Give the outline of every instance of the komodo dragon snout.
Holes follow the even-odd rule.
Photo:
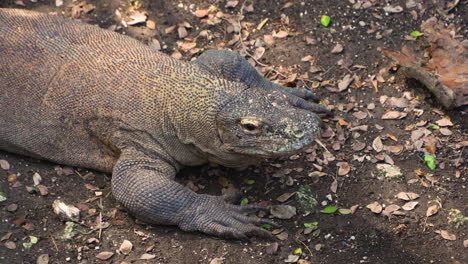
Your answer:
[[[56,16],[15,9],[0,9],[0,149],[71,166],[89,168],[112,173],[112,195],[135,216],[151,223],[175,225],[186,231],[198,231],[229,238],[244,239],[252,235],[271,236],[271,233],[257,226],[271,222],[247,214],[263,209],[255,205],[240,206],[232,204],[232,197],[198,194],[173,180],[182,167],[213,162],[232,167],[249,165],[260,159],[288,155],[309,145],[319,131],[320,121],[316,114],[326,114],[330,111],[317,104],[318,98],[306,89],[288,88],[266,80],[239,54],[228,51],[207,51],[191,63],[177,60],[155,50],[132,38],[93,26]]]

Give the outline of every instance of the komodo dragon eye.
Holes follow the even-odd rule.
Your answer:
[[[248,117],[244,118],[241,118],[239,122],[242,129],[244,133],[249,134],[257,134],[261,132],[262,130],[262,122],[259,120],[254,118]]]

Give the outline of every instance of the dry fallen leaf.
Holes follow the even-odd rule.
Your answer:
[[[377,152],[379,152],[383,151],[384,147],[380,137],[378,135],[373,141],[372,145],[373,149]]]
[[[194,14],[196,17],[201,18],[206,17],[209,13],[207,9],[199,9],[195,11]]]
[[[59,200],[55,200],[52,205],[54,212],[60,217],[66,220],[71,220],[76,222],[79,221],[80,214],[80,210],[74,206],[72,205],[68,205],[64,203]]]
[[[429,207],[428,208],[426,212],[426,217],[429,217],[434,215],[438,213],[439,207],[438,205],[433,205]]]
[[[441,119],[437,121],[436,120],[436,124],[442,127],[451,126],[453,126],[453,123],[447,118],[443,118]]]
[[[150,260],[156,258],[156,255],[152,254],[145,253],[140,256],[140,260]]]
[[[354,79],[350,74],[347,74],[343,79],[338,82],[338,92],[340,92],[346,90],[350,84],[351,84]]]
[[[367,113],[366,113],[362,111],[357,111],[359,112],[355,112],[354,111],[353,116],[360,120],[365,119],[367,117]]]
[[[237,6],[239,2],[240,1],[227,1],[226,6],[228,8],[233,8]]]
[[[113,252],[107,251],[103,251],[105,252],[100,252],[100,253],[96,255],[96,259],[97,258],[101,260],[107,260],[111,258],[114,254]]]
[[[330,190],[334,193],[336,193],[337,192],[338,184],[337,180],[334,180],[331,185],[330,188]]]
[[[410,202],[408,202],[403,205],[402,208],[403,209],[407,211],[413,210],[418,204],[420,202],[412,201]]]
[[[407,47],[403,46],[400,53],[396,53],[385,49],[379,49],[397,62],[401,67],[401,69],[408,77],[416,79],[425,85],[437,98],[446,108],[451,108],[466,105],[468,104],[468,81],[466,77],[468,73],[468,64],[466,59],[468,54],[468,49],[466,49],[466,40],[459,40],[456,36],[457,29],[453,23],[448,25],[443,21],[439,21],[433,15],[420,26],[430,46],[424,53],[418,56],[411,50]]]
[[[385,120],[401,119],[407,116],[407,113],[396,111],[388,111],[390,112],[386,112],[381,118]]]
[[[441,235],[444,239],[449,240],[456,240],[456,235],[454,234],[449,233],[447,230],[436,230],[435,232]]]
[[[286,31],[280,31],[275,34],[273,34],[273,37],[278,38],[285,38],[290,34]]]
[[[291,193],[287,192],[285,193],[284,193],[276,198],[277,201],[282,202],[282,203],[286,201],[290,198],[296,193],[294,192]]]
[[[123,25],[125,26],[130,25],[134,25],[142,23],[146,21],[147,20],[147,16],[146,13],[137,11],[132,11],[127,20],[129,21],[122,21]]]
[[[333,54],[337,54],[342,52],[344,48],[342,47],[344,46],[338,43],[332,50],[331,53]]]
[[[382,214],[386,216],[390,216],[391,215],[396,211],[400,209],[400,206],[393,204],[392,204],[388,206],[383,210]]]
[[[133,247],[132,243],[130,241],[126,240],[124,240],[120,246],[119,250],[122,254],[127,255],[130,253]]]
[[[10,163],[9,165],[8,161],[4,160],[0,160],[0,168],[4,170],[9,170],[10,168]]]
[[[337,164],[339,167],[338,172],[339,173],[337,174],[342,176],[348,174],[351,168],[352,167],[348,164],[350,163],[344,162],[340,162]]]
[[[383,208],[382,209],[382,205],[381,205],[376,201],[366,206],[369,209],[374,213],[379,214],[381,213]]]
[[[180,46],[181,50],[186,51],[190,50],[196,47],[197,43],[195,42],[183,42]]]
[[[420,197],[418,194],[411,192],[401,192],[396,195],[396,197],[399,199],[409,201],[414,200]]]
[[[213,258],[210,262],[209,264],[223,264],[225,259],[226,258],[220,257],[216,257],[218,258]]]

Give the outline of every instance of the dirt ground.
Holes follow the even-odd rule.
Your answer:
[[[210,166],[183,169],[179,181],[203,193],[221,194],[223,187],[239,188],[250,202],[268,205],[286,204],[298,208],[297,214],[289,219],[271,218],[282,227],[272,232],[279,237],[277,241],[254,239],[249,242],[225,240],[202,234],[184,232],[175,227],[144,225],[133,218],[113,199],[110,190],[110,175],[79,168],[69,168],[0,151],[0,159],[8,162],[10,169],[0,169],[0,190],[8,199],[0,203],[0,263],[43,263],[46,255],[51,263],[284,263],[287,259],[301,263],[468,263],[468,231],[466,218],[453,216],[456,208],[463,216],[468,216],[467,167],[468,151],[466,146],[468,121],[467,109],[445,111],[430,93],[416,81],[405,79],[376,48],[382,47],[396,51],[405,43],[424,48],[424,37],[407,40],[409,33],[419,29],[422,22],[431,17],[435,17],[460,29],[457,33],[459,39],[466,38],[467,1],[462,0],[448,13],[444,12],[453,1],[394,1],[326,0],[281,1],[263,0],[253,1],[253,11],[249,9],[251,2],[222,1],[150,0],[134,1],[118,0],[86,1],[95,8],[76,13],[78,1],[65,1],[59,8],[51,0],[21,1],[0,1],[0,7],[21,8],[75,17],[80,20],[132,36],[150,45],[160,46],[162,52],[188,60],[195,58],[205,49],[224,48],[240,51],[247,47],[247,58],[265,75],[288,85],[308,87],[323,99],[322,103],[334,109],[335,117],[326,121],[328,128],[321,137],[322,146],[317,144],[299,155],[265,162],[242,171]],[[75,235],[68,239],[61,237],[66,224],[52,212],[52,202],[57,199],[78,207],[82,216]],[[294,196],[284,201],[276,199],[286,193],[292,194],[308,184],[319,204],[317,211],[305,216]],[[425,153],[414,147],[417,128],[425,132],[425,148],[436,157],[437,169],[430,170],[424,160]],[[123,27],[116,10],[126,19],[130,9],[147,14],[148,22]],[[207,9],[212,5],[225,15],[220,21],[205,21],[192,13],[198,9]],[[402,177],[380,179],[376,165],[392,163],[400,168]],[[399,192],[411,192],[419,195],[416,206],[396,197]],[[352,214],[326,214],[319,211],[329,205],[342,209],[352,208]],[[407,113],[403,119],[381,119],[382,115],[392,109]],[[341,92],[336,91],[337,86],[348,73],[355,81]],[[124,239],[130,241],[134,246],[127,256],[118,251]],[[237,17],[244,38],[240,42],[232,16],[243,13],[243,17]],[[43,178],[40,184],[48,190],[33,187],[36,172]],[[331,16],[331,23],[327,28],[319,23],[322,15]],[[102,252],[113,252],[112,256],[105,261],[95,257]],[[403,7],[395,13],[382,10],[388,5]],[[305,229],[304,223],[318,222],[318,230]],[[402,207],[395,213],[385,211],[391,205]],[[388,105],[392,97],[404,106]],[[427,216],[430,206],[438,213]],[[37,243],[31,243],[31,236],[38,238]],[[452,124],[437,121],[450,119]],[[267,18],[267,22],[260,28],[259,24]]]

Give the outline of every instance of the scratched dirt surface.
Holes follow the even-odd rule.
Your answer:
[[[2,0],[0,7],[28,9],[68,17],[131,36],[182,60],[191,60],[207,49],[230,49],[240,52],[268,78],[292,87],[307,87],[321,97],[322,103],[334,111],[335,117],[325,120],[326,126],[318,143],[296,155],[262,163],[244,170],[235,170],[212,166],[185,168],[179,175],[180,182],[199,192],[219,195],[227,190],[241,190],[245,202],[267,205],[282,205],[289,210],[282,217],[266,215],[282,226],[278,229],[270,228],[277,241],[254,239],[248,242],[225,240],[199,233],[188,233],[170,226],[148,226],[131,217],[111,196],[110,175],[81,168],[71,168],[0,151],[0,263],[302,263],[468,263],[468,194],[467,190],[468,120],[466,107],[446,111],[420,83],[404,77],[392,61],[379,52],[378,48],[399,51],[404,44],[423,51],[427,46],[424,35],[419,36],[421,23],[433,17],[446,26],[453,24],[453,38],[458,41],[466,39],[467,1],[410,0],[406,1],[362,0],[302,0],[212,1],[106,0],[100,1]],[[77,207],[82,215],[76,223],[61,219],[53,212],[52,205],[55,200]],[[319,204],[309,213],[305,213],[296,193],[310,186],[311,196]],[[330,25],[320,20],[324,14],[330,17]]]

